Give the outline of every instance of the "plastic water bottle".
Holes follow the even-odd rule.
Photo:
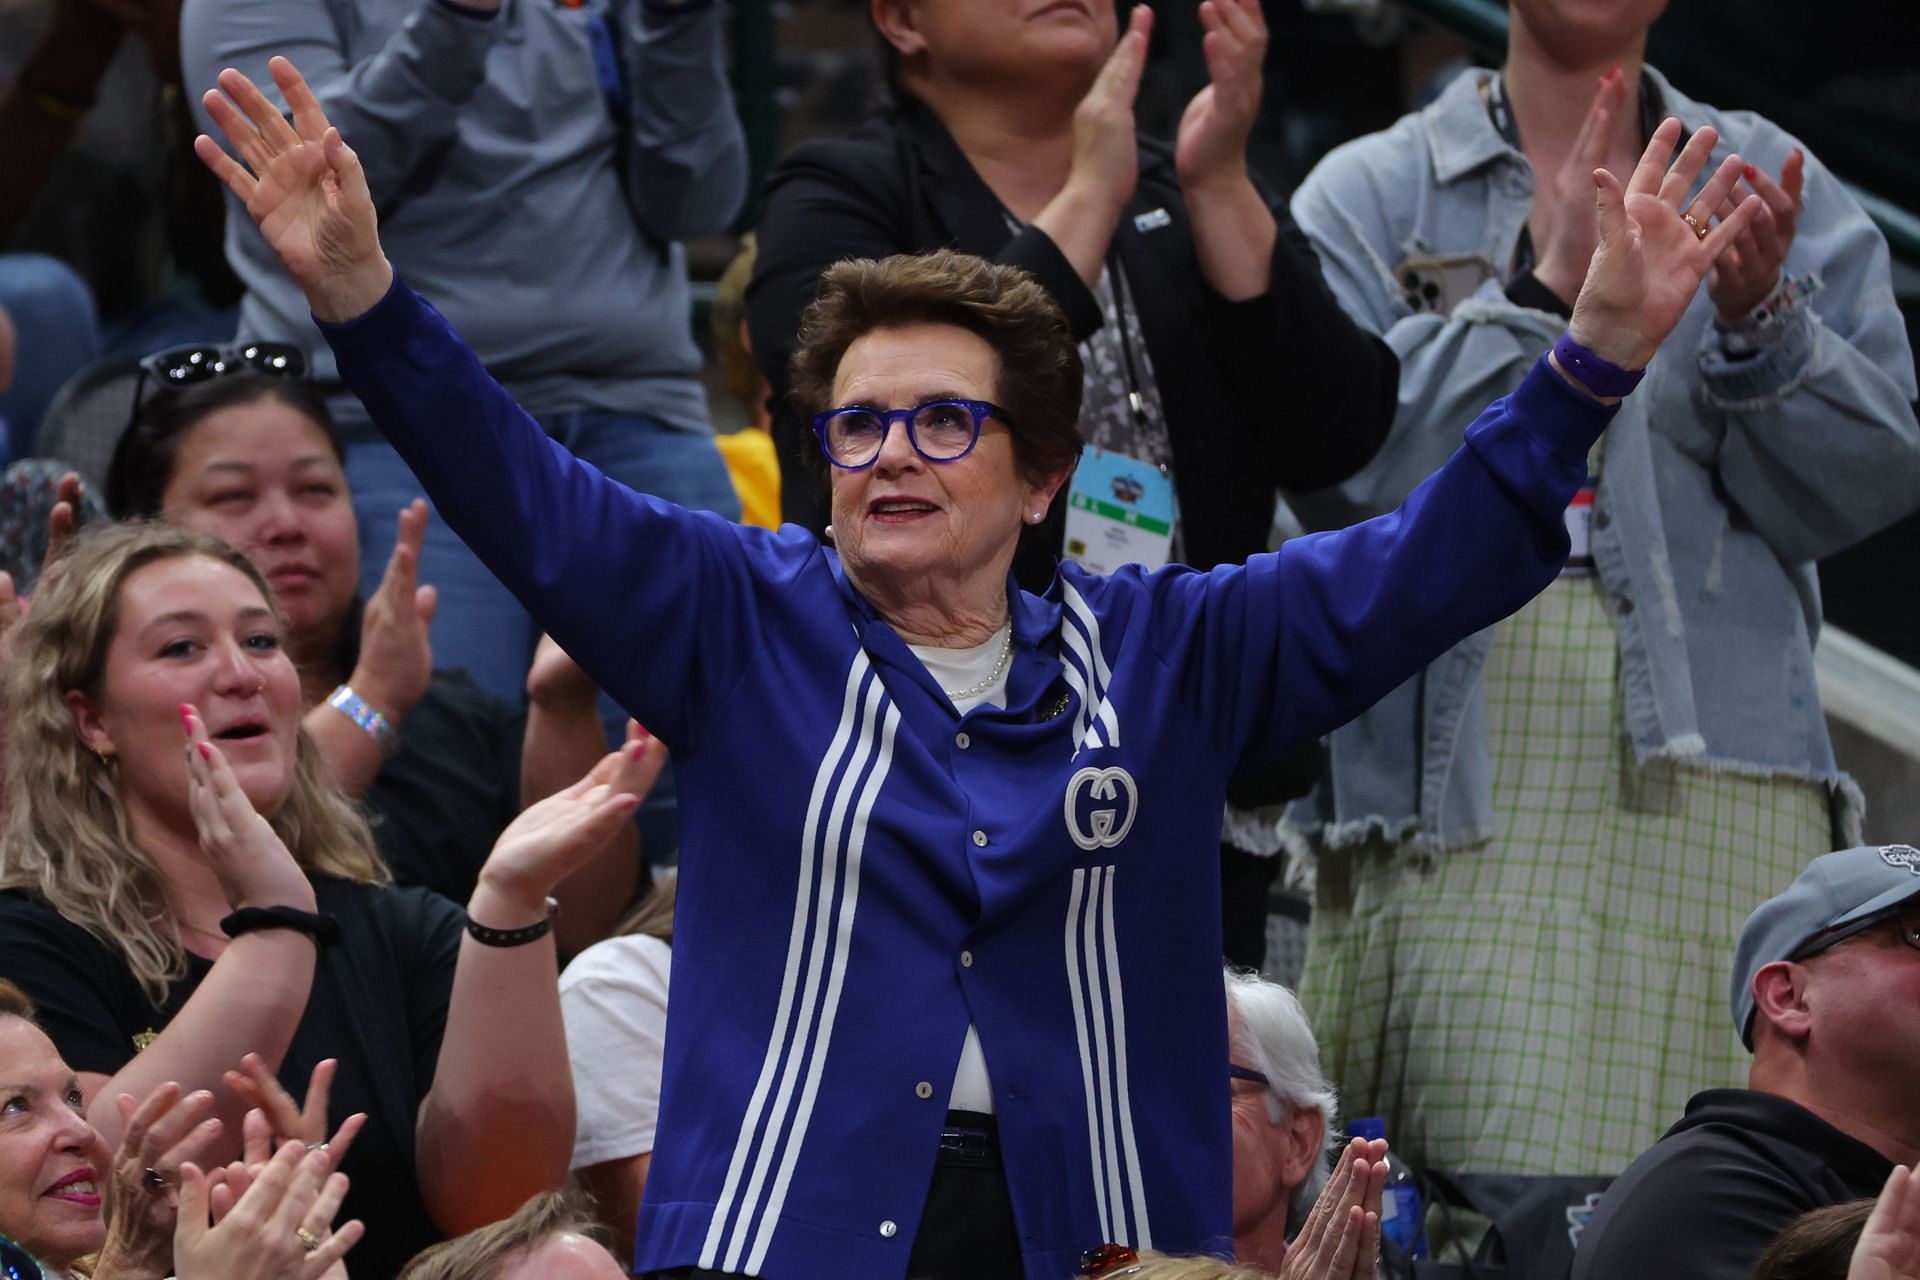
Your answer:
[[[1424,1230],[1424,1206],[1417,1181],[1411,1169],[1390,1150],[1387,1157],[1388,1175],[1382,1201],[1380,1223],[1382,1235],[1393,1242],[1408,1258],[1426,1258],[1427,1252]],[[1372,1140],[1387,1138],[1383,1118],[1366,1117],[1349,1120],[1347,1127],[1348,1137]]]

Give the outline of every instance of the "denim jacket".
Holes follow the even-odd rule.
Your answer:
[[[1914,365],[1893,295],[1885,240],[1827,170],[1808,156],[1801,219],[1782,275],[1824,282],[1742,358],[1729,350],[1703,288],[1610,428],[1592,522],[1592,556],[1619,637],[1624,724],[1638,758],[1825,782],[1839,794],[1839,834],[1857,840],[1860,792],[1837,768],[1818,701],[1813,653],[1821,612],[1813,562],[1887,525],[1920,503],[1920,431],[1916,431]],[[1491,73],[1474,69],[1457,78],[1431,106],[1329,154],[1295,194],[1292,213],[1315,244],[1334,294],[1358,321],[1382,334],[1401,360],[1398,419],[1380,455],[1354,479],[1295,504],[1315,524],[1341,524],[1389,509],[1454,450],[1478,408],[1509,391],[1565,327],[1556,315],[1515,305],[1503,289],[1534,191],[1530,164],[1493,126],[1479,90]],[[1490,838],[1494,819],[1482,676],[1492,632],[1467,639],[1332,738],[1332,785],[1313,821],[1328,848],[1379,835],[1436,851]],[[1706,172],[1732,151],[1775,174],[1797,141],[1755,114],[1722,112],[1684,98],[1648,67],[1650,82],[1689,130],[1710,123],[1721,135]],[[1421,279],[1443,300],[1442,277],[1461,295],[1444,314],[1421,303]]]

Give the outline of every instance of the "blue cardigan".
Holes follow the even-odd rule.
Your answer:
[[[1045,597],[1011,591],[1014,647],[1006,705],[958,716],[923,666],[849,583],[835,553],[793,526],[773,533],[689,512],[614,484],[552,442],[495,383],[439,315],[400,282],[359,320],[325,329],[342,373],[456,530],[578,662],[673,749],[682,800],[682,867],[660,1124],[639,1225],[641,1271],[688,1265],[783,1277],[902,1276],[932,1174],[948,1086],[970,1022],[982,1037],[1028,1275],[1071,1275],[1082,1250],[1110,1240],[1180,1252],[1230,1249],[1231,1154],[1215,854],[1226,778],[1343,723],[1459,639],[1511,612],[1553,579],[1568,549],[1562,515],[1610,414],[1542,365],[1468,429],[1465,446],[1395,513],[1205,573],[1179,567],[1098,578],[1066,565]]]

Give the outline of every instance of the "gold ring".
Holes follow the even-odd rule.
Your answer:
[[[1682,211],[1679,216],[1693,231],[1697,239],[1704,240],[1708,233],[1709,228],[1690,213]]]
[[[321,1246],[322,1240],[315,1234],[303,1226],[296,1228],[295,1233],[299,1241],[307,1253],[313,1253]]]

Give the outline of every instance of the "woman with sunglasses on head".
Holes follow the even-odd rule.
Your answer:
[[[358,161],[288,60],[271,62],[292,120],[231,69],[203,100],[248,166],[203,136],[197,150],[256,218],[310,302],[346,379],[463,536],[592,675],[675,751],[687,804],[659,1125],[639,1217],[637,1270],[667,1274],[1001,1276],[1066,1274],[1101,1241],[1184,1251],[1222,1248],[1231,1237],[1230,1111],[1214,846],[1228,778],[1346,720],[1451,643],[1513,610],[1552,578],[1569,549],[1562,517],[1589,448],[1714,261],[1754,212],[1743,203],[1703,242],[1680,217],[1702,155],[1689,149],[1667,171],[1678,122],[1664,124],[1628,181],[1596,176],[1603,240],[1568,336],[1519,389],[1467,429],[1467,447],[1396,514],[1224,568],[1098,575],[1064,564],[1045,597],[1019,590],[1010,573],[1024,531],[1041,527],[1079,457],[1082,362],[1062,311],[1027,272],[952,252],[836,264],[804,322],[791,382],[812,420],[836,529],[833,549],[803,531],[747,529],[614,485],[553,442],[387,263]],[[1735,179],[1723,166],[1698,197],[1715,208]],[[1348,1185],[1379,1186],[1372,1156],[1355,1159]],[[1366,1232],[1357,1204],[1338,1226]]]
[[[363,801],[374,822],[376,844],[401,883],[424,885],[457,902],[469,896],[488,848],[524,805],[560,789],[591,768],[606,750],[592,685],[551,642],[541,649],[524,712],[480,689],[464,672],[435,668],[429,637],[435,591],[417,585],[416,568],[427,515],[422,502],[399,513],[397,547],[378,590],[364,602],[359,595],[359,542],[341,442],[321,393],[302,376],[303,358],[293,348],[254,344],[236,349],[193,348],[158,354],[143,362],[143,379],[149,386],[115,452],[105,485],[108,507],[120,518],[156,518],[219,536],[252,559],[271,585],[287,626],[287,649],[301,677],[304,723],[338,787]],[[574,952],[605,934],[634,890],[638,859],[637,836],[624,830],[601,857],[560,890],[562,951]]]
[[[640,747],[604,757],[587,778],[525,810],[498,838],[463,912],[427,889],[390,887],[363,820],[330,787],[302,720],[301,686],[267,580],[243,554],[207,535],[152,522],[84,531],[42,578],[32,611],[12,629],[4,692],[9,741],[0,859],[0,951],[10,975],[35,1001],[48,1034],[77,1075],[89,1122],[113,1140],[126,1124],[114,1101],[170,1080],[212,1094],[232,1150],[243,1105],[260,1102],[281,1139],[326,1142],[340,1114],[368,1114],[345,1165],[354,1180],[346,1211],[368,1225],[359,1265],[367,1276],[390,1275],[422,1245],[501,1215],[563,1178],[575,1128],[547,895],[632,817]],[[309,1081],[324,1060],[337,1061],[325,1106]],[[226,1072],[250,1053],[246,1077]]]

